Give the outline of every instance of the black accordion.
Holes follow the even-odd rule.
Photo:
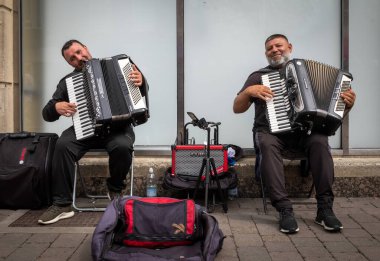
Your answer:
[[[137,86],[128,78],[128,74],[132,71],[132,63],[130,59],[127,55],[122,54],[116,56],[100,59],[92,59],[86,62],[82,72],[79,72],[66,79],[69,101],[77,105],[77,112],[72,116],[76,137],[79,141],[96,135],[102,132],[111,126],[116,122],[130,122],[135,126],[145,123],[149,118],[148,95],[148,91],[145,83],[141,88]],[[143,97],[142,93],[146,94]]]
[[[273,99],[267,101],[267,117],[270,127],[270,131],[273,133],[289,132],[298,129],[305,131],[310,134],[312,130],[329,135],[334,135],[336,131],[341,125],[345,108],[345,103],[339,95],[351,88],[352,75],[339,69],[316,61],[299,59],[294,59],[287,62],[282,72],[276,71],[261,76],[263,85],[269,86],[274,94]]]

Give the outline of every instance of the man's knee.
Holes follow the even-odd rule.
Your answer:
[[[109,142],[106,146],[109,148],[107,149],[110,153],[114,152],[119,153],[124,153],[124,154],[128,153],[130,154],[133,150],[134,140],[132,136],[128,134],[125,135],[120,135],[113,138],[111,142]]]
[[[131,145],[127,144],[119,144],[121,145],[117,146],[117,152],[124,155],[129,156],[132,154],[133,148]]]
[[[119,142],[113,146],[109,152],[109,155],[112,156],[123,157],[127,158],[131,157],[133,150],[133,144],[131,144],[128,142]]]
[[[68,150],[69,152],[70,143],[72,143],[64,139],[58,138],[58,139],[55,145],[54,153],[55,155],[58,154],[63,154],[67,152]]]
[[[274,136],[272,135],[264,134],[258,136],[259,149],[261,153],[265,155],[265,154],[269,153],[270,154],[278,150],[278,143]]]
[[[328,141],[328,137],[324,135],[320,134],[314,134],[310,136],[307,143],[310,148],[314,147],[318,148],[323,147],[329,147]]]

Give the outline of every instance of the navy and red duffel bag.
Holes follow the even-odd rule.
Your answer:
[[[141,197],[125,197],[113,200],[108,206],[94,232],[92,240],[92,256],[94,260],[177,260],[181,259],[188,260],[213,260],[222,247],[224,236],[218,225],[217,219],[206,213],[202,207],[195,204],[193,200],[162,197],[145,198]]]

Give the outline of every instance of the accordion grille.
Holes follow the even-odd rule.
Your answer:
[[[305,60],[306,69],[307,69],[311,83],[314,95],[314,97],[319,108],[323,109],[328,110],[335,85],[337,78],[339,74],[339,69],[332,66],[328,65],[318,62],[310,60]]]

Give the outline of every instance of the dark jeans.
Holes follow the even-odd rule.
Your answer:
[[[255,145],[260,154],[259,161],[259,167],[265,181],[269,194],[272,205],[279,211],[284,208],[292,208],[292,204],[288,197],[288,194],[285,187],[285,179],[282,152],[286,150],[296,149],[305,152],[308,158],[313,179],[315,186],[318,208],[332,208],[334,197],[332,189],[334,178],[334,166],[328,142],[328,137],[324,135],[315,133],[310,135],[295,133],[276,135],[264,132],[256,132],[254,138]]]
[[[72,197],[75,167],[75,162],[80,160],[89,149],[105,149],[109,155],[109,168],[110,176],[107,180],[107,186],[109,190],[120,191],[126,187],[124,181],[132,163],[132,158],[133,146],[135,137],[132,126],[127,126],[125,130],[113,131],[110,134],[103,137],[93,137],[80,141],[75,138],[75,132],[73,127],[66,129],[59,138],[56,144],[54,154],[52,161],[52,193],[54,205],[64,206],[72,203]]]

